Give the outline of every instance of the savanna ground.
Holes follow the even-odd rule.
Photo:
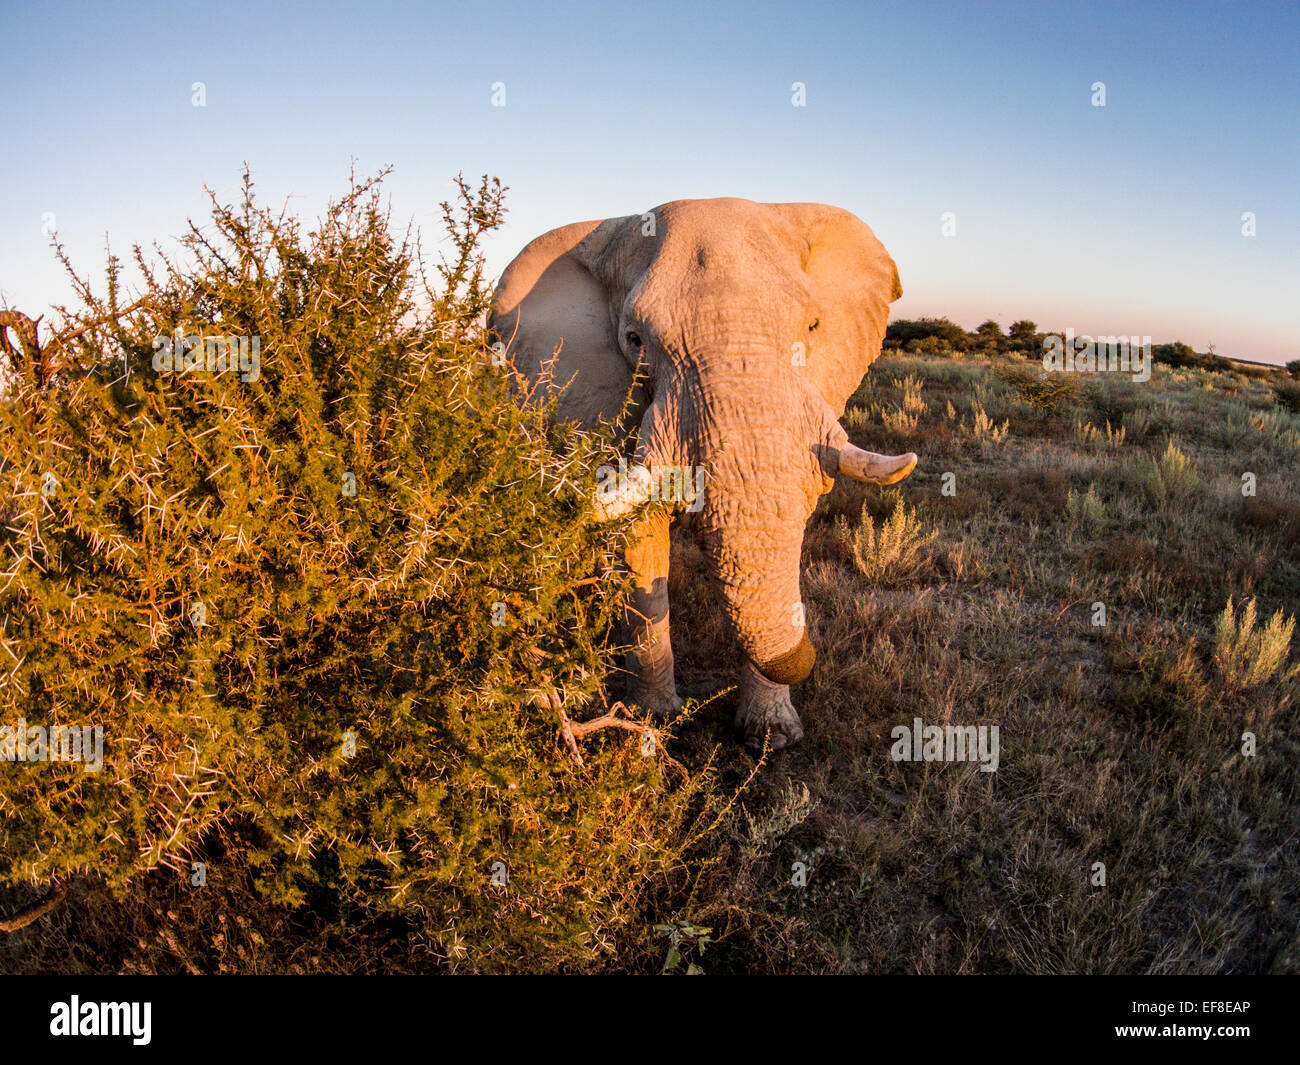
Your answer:
[[[598,969],[651,972],[697,966],[705,972],[1094,973],[1300,972],[1300,747],[1288,630],[1268,620],[1300,603],[1300,489],[1296,484],[1300,417],[1276,405],[1268,382],[1233,374],[1158,368],[1144,385],[1114,373],[1039,379],[1022,359],[884,358],[875,365],[844,418],[854,442],[878,451],[917,450],[919,470],[893,490],[840,482],[818,508],[805,539],[804,592],[819,659],[813,676],[794,692],[808,735],[800,747],[756,763],[732,738],[733,694],[708,701],[683,727],[670,752],[692,770],[714,759],[723,785],[743,790],[689,865],[620,936]],[[244,972],[430,971],[443,967],[425,939],[398,920],[349,924],[346,914],[284,911],[260,901],[234,865],[215,865],[216,893],[193,893],[174,878],[150,878],[124,903],[88,882],[40,924],[0,941],[0,967],[9,971]],[[671,586],[679,688],[703,701],[734,683],[735,657],[691,544],[677,543]],[[998,725],[1001,767],[986,774],[974,763],[894,763],[890,730],[919,716],[927,724]],[[1257,754],[1242,756],[1243,732],[1257,736]],[[806,887],[792,884],[794,862],[807,865]],[[1243,496],[1243,473],[1255,474],[1255,495]]]
[[[1114,373],[1039,380],[1022,361],[892,358],[876,363],[844,419],[857,444],[882,451],[916,450],[922,457],[915,475],[884,492],[842,480],[817,510],[806,541],[804,587],[820,661],[797,695],[808,736],[752,784],[743,818],[717,860],[717,897],[729,903],[713,965],[723,969],[852,972],[1293,972],[1299,969],[1300,884],[1296,680],[1278,660],[1284,635],[1261,636],[1264,619],[1300,601],[1300,494],[1295,483],[1300,418],[1276,405],[1269,384],[1231,374],[1157,369],[1145,385]],[[927,724],[998,724],[1002,764],[994,774],[963,764],[893,762],[890,730],[918,716]],[[691,566],[675,572],[679,668],[690,694],[702,695],[721,681],[725,649]],[[1259,620],[1250,638],[1242,636],[1243,603],[1256,596]],[[804,890],[788,883],[797,860],[811,867]],[[1246,730],[1259,738],[1254,759],[1240,754]],[[1256,475],[1255,496],[1242,496],[1245,472]],[[1231,596],[1237,625],[1227,628],[1222,614]],[[1105,863],[1106,886],[1093,886],[1097,862]]]

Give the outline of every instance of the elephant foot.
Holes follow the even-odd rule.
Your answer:
[[[683,701],[677,693],[673,684],[655,686],[643,684],[634,678],[629,681],[624,700],[627,705],[637,707],[652,717],[662,720],[676,716],[683,709]]]
[[[795,745],[802,740],[804,733],[800,719],[791,701],[788,686],[774,683],[762,675],[751,662],[746,662],[742,670],[739,697],[739,707],[735,720],[735,729],[752,752],[761,752],[766,741],[772,751]]]

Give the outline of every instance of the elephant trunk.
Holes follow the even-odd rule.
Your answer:
[[[781,684],[796,684],[811,674],[816,653],[806,631],[805,612],[800,589],[800,559],[805,525],[820,493],[828,488],[812,447],[813,417],[774,402],[767,413],[751,397],[747,398],[744,434],[719,432],[713,440],[715,458],[709,465],[703,504],[696,531],[721,594],[729,624],[747,656],[768,679]]]
[[[792,562],[783,557],[787,551],[754,553],[749,564],[755,575],[746,581],[722,580],[720,584],[727,615],[734,633],[747,656],[762,674],[775,683],[788,685],[802,682],[812,671],[816,656],[815,649],[807,633],[798,577],[798,552],[796,544]]]

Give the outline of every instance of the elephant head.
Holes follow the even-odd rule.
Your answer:
[[[532,241],[505,271],[498,288],[490,327],[507,346],[516,369],[535,379],[549,372],[565,388],[560,413],[587,425],[625,413],[629,456],[646,468],[707,469],[703,506],[684,515],[702,547],[735,635],[758,672],[775,685],[801,681],[811,670],[815,654],[804,628],[799,581],[800,553],[806,519],[837,473],[888,484],[910,473],[917,456],[881,457],[852,446],[837,418],[880,350],[891,302],[903,294],[895,263],[868,226],[848,211],[819,204],[763,204],[741,199],[673,201],[644,214],[563,226]],[[610,511],[638,503],[643,494],[633,489],[616,500]]]

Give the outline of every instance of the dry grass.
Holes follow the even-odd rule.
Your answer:
[[[851,528],[846,518],[837,518],[837,535],[860,573],[874,581],[896,581],[913,576],[926,564],[925,547],[934,540],[936,533],[924,531],[914,512],[905,505],[901,496],[894,493],[894,505],[890,517],[882,522],[878,531],[868,508],[864,503],[857,528]]]
[[[813,516],[806,541],[804,588],[819,659],[812,678],[794,690],[808,733],[803,745],[772,760],[743,799],[744,811],[690,902],[689,917],[713,929],[706,971],[891,972],[1300,972],[1300,739],[1297,735],[1297,681],[1288,619],[1273,612],[1300,602],[1300,498],[1294,416],[1273,404],[1267,382],[1164,370],[1144,385],[1113,375],[1082,376],[1049,410],[1024,401],[1017,377],[980,362],[908,358],[877,363],[847,418],[881,448],[909,447],[923,456],[917,473],[889,492],[841,482]],[[689,693],[702,696],[734,682],[734,650],[719,625],[697,551],[683,543],[672,579],[679,675]],[[967,763],[896,763],[889,757],[891,729],[918,716],[928,724],[998,724],[1002,766],[990,775]],[[688,761],[727,740],[729,702],[686,739]],[[907,567],[888,569],[904,530],[934,537]],[[1230,629],[1221,619],[1228,598],[1257,601],[1264,625],[1235,607]],[[1008,433],[993,447],[978,412]],[[806,887],[790,883],[795,861],[809,868]],[[1240,494],[1245,470],[1256,474],[1257,496]],[[1241,754],[1246,730],[1258,736],[1255,756]],[[750,759],[735,751],[732,773],[749,772]],[[956,495],[941,494],[944,472],[955,474]],[[1093,885],[1097,862],[1105,863],[1106,887]],[[1104,604],[1107,623],[1095,626],[1094,603]],[[916,417],[911,431],[890,412]]]
[[[1223,612],[1216,621],[1214,659],[1227,688],[1234,691],[1262,684],[1283,673],[1289,681],[1300,671],[1300,666],[1285,669],[1296,622],[1294,617],[1286,616],[1279,608],[1263,628],[1256,628],[1256,601],[1253,597],[1244,607],[1238,620],[1231,596]]]

